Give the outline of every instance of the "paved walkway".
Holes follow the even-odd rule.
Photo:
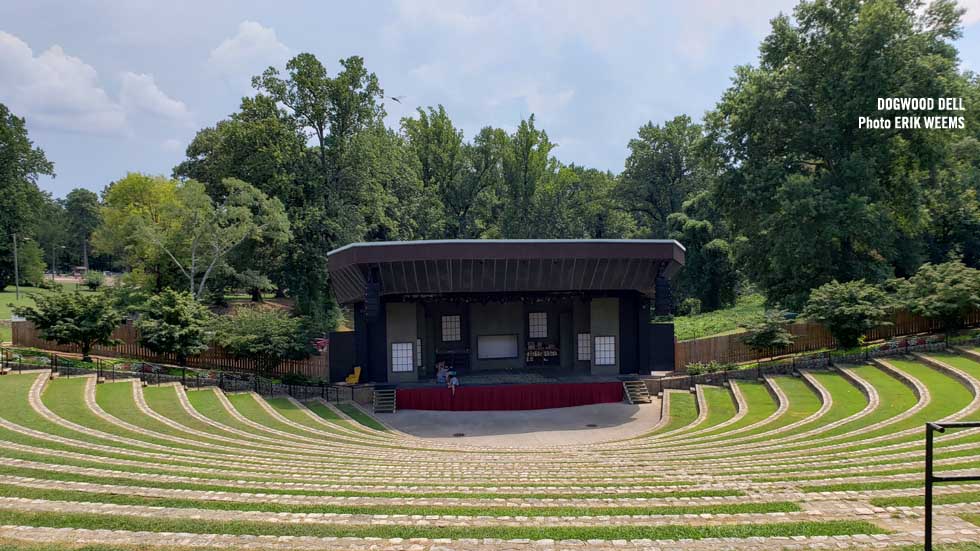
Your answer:
[[[651,430],[660,419],[660,401],[654,398],[654,403],[641,406],[619,403],[599,404],[566,408],[523,411],[487,411],[459,412],[403,410],[391,415],[379,415],[380,419],[393,428],[410,435],[434,440],[456,440],[466,444],[504,448],[591,444],[639,436]],[[465,437],[453,437],[461,433]]]

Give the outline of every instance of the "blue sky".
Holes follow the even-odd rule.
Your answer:
[[[67,2],[33,0],[0,2],[0,101],[27,119],[32,138],[56,165],[57,178],[42,180],[42,187],[60,197],[76,186],[98,191],[131,170],[168,175],[197,131],[236,111],[241,96],[251,93],[249,78],[269,65],[282,66],[290,56],[306,51],[314,53],[334,75],[340,58],[360,54],[379,78],[387,96],[404,96],[402,105],[387,101],[388,123],[394,127],[417,106],[443,104],[468,137],[487,124],[510,130],[531,112],[559,146],[555,153],[562,161],[621,172],[628,142],[645,121],[661,122],[683,112],[699,119],[727,87],[734,65],[754,62],[769,20],[781,11],[790,12],[795,0],[657,2],[624,0],[598,2],[507,0],[472,2],[405,0],[361,2],[306,2],[94,0]],[[959,46],[964,67],[980,71],[980,0],[966,0],[966,29]]]

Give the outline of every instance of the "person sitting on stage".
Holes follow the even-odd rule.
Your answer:
[[[451,371],[449,374],[449,377],[447,385],[451,391],[452,395],[454,397],[456,390],[460,383],[455,371]]]
[[[437,382],[441,384],[447,382],[447,376],[449,371],[444,361],[440,361],[436,363],[436,368]]]

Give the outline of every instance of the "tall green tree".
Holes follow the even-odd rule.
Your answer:
[[[680,212],[676,212],[668,216],[668,237],[679,241],[686,248],[685,267],[674,279],[672,283],[676,291],[674,299],[680,302],[688,298],[696,298],[704,311],[710,311],[735,304],[739,276],[735,262],[735,249],[729,232],[716,207],[712,192],[705,190],[695,194],[685,201]]]
[[[662,125],[646,124],[639,129],[637,137],[628,143],[629,154],[619,184],[618,194],[623,208],[634,216],[642,234],[648,237],[663,238],[668,234],[668,217],[673,213],[680,211],[684,202],[692,195],[708,188],[717,166],[705,141],[702,127],[685,115],[680,115]]]
[[[0,214],[0,291],[14,281],[13,239],[15,235],[19,239],[34,236],[45,199],[37,185],[37,178],[42,175],[54,175],[53,165],[46,157],[43,150],[35,146],[29,138],[24,119],[12,114],[4,104],[0,103]]]
[[[878,97],[962,97],[967,82],[957,73],[957,53],[953,43],[960,35],[960,11],[952,0],[938,0],[929,4],[899,0],[814,0],[801,2],[790,16],[777,17],[761,46],[758,66],[738,66],[733,82],[709,118],[712,136],[722,146],[728,168],[719,186],[718,198],[734,230],[747,238],[739,252],[745,272],[765,292],[769,301],[796,309],[803,305],[811,289],[835,279],[879,281],[890,276],[899,262],[902,238],[921,232],[925,219],[922,199],[947,141],[957,133],[899,129],[879,131],[857,129],[859,116],[876,116]]]
[[[73,249],[79,252],[83,267],[87,270],[89,266],[89,252],[92,235],[100,223],[100,204],[98,194],[83,188],[76,188],[69,192],[65,198],[64,205],[67,239]]]
[[[55,341],[59,344],[77,345],[85,361],[91,361],[90,352],[95,345],[114,345],[117,341],[112,338],[112,334],[122,321],[123,317],[115,307],[111,298],[104,293],[85,293],[77,292],[60,292],[32,296],[36,305],[14,308],[15,312],[34,324],[42,339]]]
[[[161,264],[177,271],[170,286],[183,288],[199,299],[203,297],[212,273],[222,265],[233,250],[249,240],[283,243],[290,237],[288,220],[278,199],[270,198],[250,184],[234,179],[223,180],[221,184],[225,196],[218,202],[207,194],[204,184],[191,180],[181,182],[138,175],[131,175],[107,188],[102,225],[96,235],[96,243],[107,250],[117,250],[128,255],[130,266],[141,270],[162,272]]]
[[[533,113],[528,119],[522,121],[503,148],[502,159],[502,186],[504,201],[499,226],[501,236],[507,238],[535,238],[532,221],[534,216],[533,203],[539,188],[556,175],[558,170],[558,163],[551,154],[555,146],[550,140],[546,132],[536,127]]]

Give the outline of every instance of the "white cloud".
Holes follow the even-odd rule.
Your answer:
[[[181,153],[183,148],[183,141],[173,138],[164,140],[161,144],[161,148],[165,151],[171,153]]]
[[[122,74],[122,82],[120,92],[120,103],[127,111],[132,113],[143,112],[184,125],[193,126],[191,115],[185,103],[172,98],[159,89],[152,75],[127,72]]]
[[[239,24],[237,34],[233,37],[226,39],[211,51],[208,62],[225,74],[257,73],[269,65],[273,65],[281,62],[288,58],[291,50],[278,40],[275,30],[253,21],[246,20]]]
[[[963,22],[966,27],[974,24],[980,22],[980,0],[959,0],[959,5],[967,10],[963,18]]]
[[[0,101],[4,101],[18,115],[27,117],[31,124],[45,128],[95,134],[121,134],[127,131],[126,113],[118,103],[112,100],[99,83],[97,70],[80,59],[66,54],[60,46],[54,45],[36,57],[28,44],[13,35],[0,30]]]

